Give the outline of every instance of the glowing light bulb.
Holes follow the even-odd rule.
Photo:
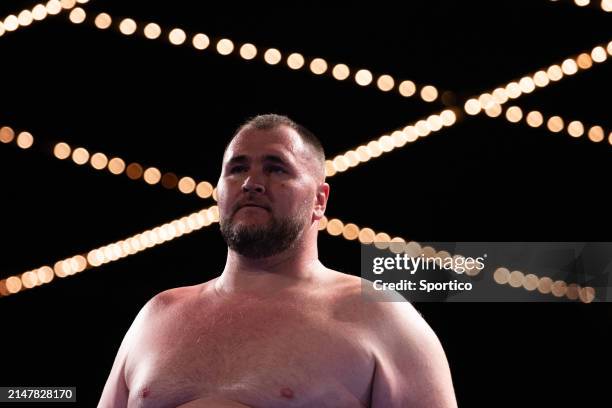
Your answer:
[[[204,34],[201,33],[195,34],[192,40],[193,47],[199,50],[203,50],[207,48],[210,44],[210,40],[208,36]]]
[[[304,58],[301,54],[297,53],[292,53],[287,59],[287,64],[291,69],[296,70],[302,68],[304,64],[305,63]]]
[[[112,22],[112,18],[106,13],[101,13],[97,15],[94,21],[95,26],[100,29],[105,29],[109,28]]]
[[[155,23],[150,23],[145,26],[144,30],[144,34],[146,38],[151,39],[157,39],[161,34],[161,29],[159,25]]]
[[[178,28],[173,28],[168,35],[168,37],[169,41],[174,45],[180,45],[184,43],[186,39],[186,35],[184,31],[182,29]]]
[[[129,18],[125,18],[127,19],[122,20],[119,26],[119,29],[122,34],[127,35],[131,35],[136,31],[137,27],[136,22]]]
[[[229,55],[234,49],[234,45],[232,41],[224,38],[218,41],[217,44],[216,48],[218,53],[222,55]]]
[[[350,71],[347,65],[343,64],[338,64],[333,67],[332,73],[333,77],[338,80],[344,80],[349,77],[350,73]]]
[[[319,75],[320,75],[326,72],[328,68],[327,62],[324,59],[320,58],[316,58],[311,61],[310,65],[310,69],[314,74]]]

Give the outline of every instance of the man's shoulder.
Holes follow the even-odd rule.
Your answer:
[[[406,303],[410,305],[408,301],[396,292],[392,293],[388,292],[381,294],[374,291],[372,282],[359,276],[352,275],[342,272],[328,269],[328,280],[325,282],[329,290],[342,298],[357,299],[361,302],[369,305],[391,303]]]
[[[356,276],[347,275],[339,277],[341,284],[338,292],[342,309],[349,313],[366,328],[371,337],[380,348],[408,355],[412,352],[417,352],[432,345],[436,348],[439,341],[433,330],[415,307],[407,300],[397,293],[372,294],[372,282]]]
[[[148,314],[156,314],[176,308],[185,306],[202,296],[211,288],[211,284],[216,278],[215,279],[196,285],[171,288],[158,293],[147,302],[143,308],[143,311]]]
[[[331,293],[334,298],[334,304],[344,312],[349,314],[372,329],[377,329],[383,326],[388,330],[392,327],[399,329],[404,329],[408,327],[422,327],[424,321],[421,315],[410,302],[397,293],[373,293],[372,282],[360,277],[336,271],[330,270],[332,277]]]

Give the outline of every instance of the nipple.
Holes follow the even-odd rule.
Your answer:
[[[280,392],[281,396],[288,399],[292,399],[294,397],[294,393],[292,389],[288,387],[283,387]]]

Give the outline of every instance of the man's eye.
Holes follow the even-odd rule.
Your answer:
[[[286,173],[285,169],[279,166],[269,166],[268,169],[271,173],[280,173],[278,174]]]
[[[235,166],[230,169],[230,174],[233,174],[241,172],[246,170],[246,167],[244,166]]]

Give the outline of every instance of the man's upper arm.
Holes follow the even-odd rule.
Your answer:
[[[129,329],[126,333],[123,339],[116,356],[110,373],[103,390],[100,400],[98,404],[98,408],[117,407],[127,407],[129,392],[125,379],[126,362],[131,345],[134,339],[134,334],[138,331],[138,327],[142,324],[148,314],[152,304],[158,296],[156,296],[143,307],[140,311]]]
[[[453,408],[457,407],[449,366],[443,349],[435,333],[413,307],[407,302],[385,302],[379,304],[380,308],[376,326],[378,330],[375,351],[376,365],[372,388],[372,407],[402,407]]]
[[[120,347],[115,359],[110,373],[103,390],[100,400],[98,404],[98,408],[115,407],[127,407],[127,404],[129,393],[124,377],[124,370],[126,357],[126,353],[124,345],[126,343],[127,335],[126,336]]]

